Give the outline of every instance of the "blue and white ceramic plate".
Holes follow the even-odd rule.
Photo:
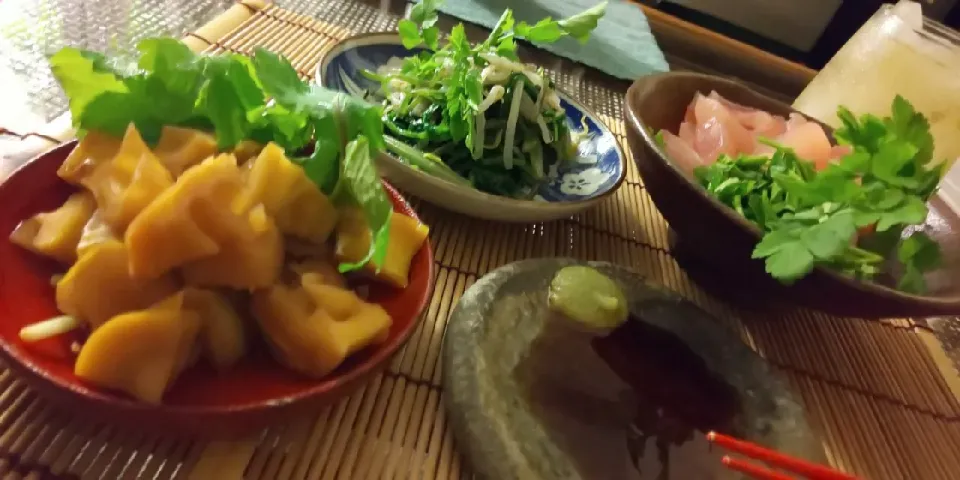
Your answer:
[[[548,174],[549,181],[540,187],[533,200],[521,200],[488,194],[471,188],[458,185],[411,168],[389,155],[383,155],[378,164],[382,174],[401,189],[444,208],[473,216],[492,220],[521,222],[550,220],[569,216],[591,207],[604,197],[617,189],[625,177],[625,156],[611,131],[591,112],[562,92],[558,92],[571,129],[580,130],[585,123],[590,132],[579,144],[577,159],[554,168]],[[394,33],[377,33],[355,36],[341,41],[323,55],[316,76],[324,87],[345,92],[355,96],[368,98],[380,85],[361,75],[362,70],[375,70],[395,58],[402,58],[418,53],[421,49],[407,50],[401,43],[399,36]]]

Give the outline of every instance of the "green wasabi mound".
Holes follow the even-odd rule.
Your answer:
[[[628,305],[623,291],[615,281],[596,270],[585,266],[571,266],[560,269],[551,281],[548,296],[548,306],[552,311],[560,314],[576,324],[579,328],[598,333],[606,333],[622,325],[628,318]]]

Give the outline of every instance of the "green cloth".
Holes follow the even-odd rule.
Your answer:
[[[646,17],[638,5],[619,0],[609,0],[606,12],[585,46],[571,38],[564,38],[555,43],[538,46],[557,55],[585,64],[619,78],[631,80],[644,75],[669,71],[666,60],[650,30]],[[512,9],[517,20],[534,23],[545,17],[560,19],[580,12],[598,3],[598,0],[446,0],[439,9],[443,12],[468,22],[492,29],[506,7]]]

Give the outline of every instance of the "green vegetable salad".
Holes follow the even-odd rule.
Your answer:
[[[366,259],[356,264],[340,265],[342,271],[357,269],[371,259],[380,266],[385,256],[392,205],[375,170],[371,157],[384,147],[380,108],[342,94],[303,82],[287,59],[259,48],[252,58],[239,55],[205,56],[196,54],[178,40],[167,38],[141,40],[138,46],[139,57],[133,65],[105,58],[102,54],[70,48],[63,48],[50,59],[52,71],[68,95],[73,121],[81,136],[92,129],[121,138],[130,122],[134,124],[147,143],[154,146],[164,125],[189,127],[214,132],[221,150],[230,150],[246,139],[263,144],[274,142],[283,148],[293,161],[303,167],[308,177],[337,204],[354,204],[362,208],[373,232],[374,240]]]
[[[767,272],[784,283],[790,283],[806,275],[817,265],[823,265],[857,278],[871,281],[888,271],[897,271],[897,288],[919,294],[926,290],[923,273],[939,267],[940,249],[926,234],[911,226],[924,223],[928,213],[926,202],[936,190],[945,163],[933,164],[933,141],[927,120],[899,95],[893,102],[891,116],[882,119],[872,115],[857,117],[841,106],[838,115],[844,125],[833,133],[839,144],[852,146],[851,153],[820,171],[815,171],[813,163],[797,157],[792,150],[770,143],[776,150],[772,157],[742,155],[735,159],[724,154],[716,163],[694,170],[699,182],[714,196],[763,229],[764,235],[752,257],[765,260]]]
[[[440,46],[440,35],[436,26],[438,0],[424,0],[413,7],[410,18],[400,22],[399,31],[405,48],[426,47],[426,52],[384,66],[377,72],[365,71],[364,75],[380,83],[387,148],[402,161],[433,175],[492,194],[520,198],[532,196],[538,184],[544,181],[552,165],[575,155],[578,132],[570,132],[553,82],[543,70],[519,63],[515,40],[523,38],[533,42],[549,43],[566,36],[585,42],[605,12],[606,2],[558,22],[547,17],[533,25],[515,21],[511,10],[506,10],[487,39],[478,45],[470,46],[462,23],[453,28],[445,45]]]

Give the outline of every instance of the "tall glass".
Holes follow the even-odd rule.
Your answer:
[[[795,108],[834,127],[840,124],[835,112],[840,104],[857,114],[870,113],[881,116],[889,116],[892,99],[898,94],[903,96],[928,118],[935,143],[935,160],[946,161],[950,166],[960,155],[960,33],[922,16],[919,3],[901,0],[897,5],[885,4],[864,24],[819,73],[794,102]]]

